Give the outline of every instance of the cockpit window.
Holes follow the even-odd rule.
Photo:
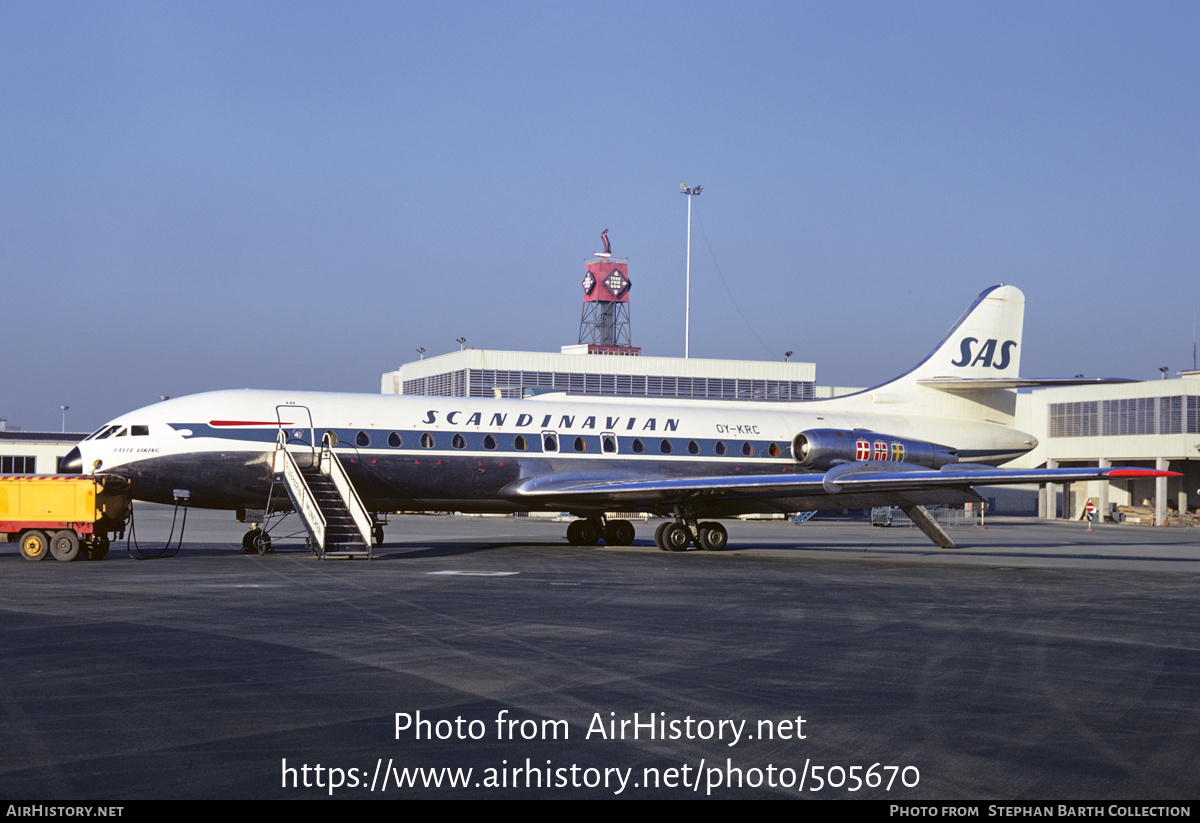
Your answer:
[[[126,436],[129,432],[128,433],[128,428],[122,428],[116,435],[116,437],[121,437]]]
[[[110,436],[120,427],[117,425],[112,425],[104,428],[94,435],[94,439],[98,440],[100,439],[104,439]]]
[[[149,436],[148,425],[132,425],[130,428],[130,432],[131,436]]]

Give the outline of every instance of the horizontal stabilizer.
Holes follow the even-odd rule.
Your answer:
[[[1139,382],[1128,378],[945,378],[930,378],[915,381],[920,385],[944,391],[969,391],[985,389],[1043,388]]]

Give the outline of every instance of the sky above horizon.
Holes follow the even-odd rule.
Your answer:
[[[9,333],[0,370],[0,417],[27,430],[59,430],[65,403],[68,430],[85,431],[163,396],[242,387],[378,392],[381,374],[415,358],[457,350],[457,336],[482,349],[554,351],[577,340],[583,267],[607,227],[615,255],[630,258],[633,342],[649,355],[683,356],[686,205],[679,183],[705,187],[693,201],[691,356],[815,361],[820,385],[872,386],[922,359],[983,288],[1007,281],[1026,293],[1024,375],[1158,378],[1158,368],[1189,369],[1200,290],[1200,5],[1193,3],[938,2],[606,3],[37,2],[0,4],[0,280]]]

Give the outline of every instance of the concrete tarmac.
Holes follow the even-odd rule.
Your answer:
[[[652,520],[631,548],[568,547],[564,524],[522,518],[394,517],[375,561],[317,561],[298,540],[277,542],[274,556],[239,555],[242,529],[227,513],[190,513],[182,552],[175,558],[136,562],[117,544],[104,562],[25,563],[12,545],[1,545],[0,794],[4,799],[117,801],[143,798],[772,797],[1015,800],[1196,799],[1200,789],[1200,530],[1053,523],[1011,518],[949,532],[962,548],[938,550],[913,528],[875,528],[853,521],[731,523],[729,551],[668,554],[652,547]],[[171,509],[138,504],[138,536],[144,548],[167,535]]]

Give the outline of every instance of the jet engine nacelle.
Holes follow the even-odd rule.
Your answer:
[[[862,430],[816,429],[803,431],[793,439],[792,454],[800,465],[808,469],[825,470],[841,463],[860,461],[895,461],[935,469],[958,460],[956,450],[937,444]]]

